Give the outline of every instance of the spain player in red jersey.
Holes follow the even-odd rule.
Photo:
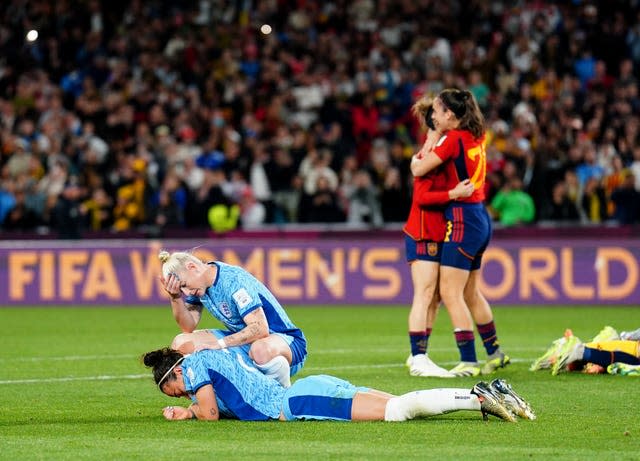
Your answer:
[[[446,229],[444,215],[445,205],[453,200],[471,195],[475,189],[468,179],[458,184],[451,190],[446,189],[447,183],[443,170],[439,168],[423,176],[414,178],[412,201],[409,215],[404,227],[405,237],[406,258],[410,265],[412,281],[414,291],[408,321],[408,329],[411,351],[407,364],[411,375],[426,377],[455,377],[447,370],[438,366],[429,358],[427,351],[429,338],[439,304],[439,298],[437,291],[439,268],[442,244]],[[440,135],[433,128],[430,112],[432,102],[431,98],[423,97],[414,104],[413,111],[427,133],[426,149],[437,142]]]
[[[449,372],[457,376],[475,376],[481,373],[488,374],[509,363],[509,358],[500,350],[491,308],[477,287],[483,252],[487,248],[491,234],[491,219],[484,205],[484,186],[486,175],[486,163],[484,119],[475,99],[469,91],[454,89],[444,89],[434,100],[432,117],[435,128],[441,135],[433,147],[425,143],[425,148],[412,159],[411,168],[413,176],[421,176],[442,167],[446,181],[445,190],[453,187],[461,181],[468,180],[474,185],[474,192],[469,196],[449,203],[445,209],[446,229],[440,262],[439,279],[440,295],[448,310],[454,329],[454,333],[460,353],[460,363]],[[473,318],[476,323],[489,357],[482,370],[476,356],[473,328]]]

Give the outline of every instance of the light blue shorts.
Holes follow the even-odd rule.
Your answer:
[[[295,381],[289,389],[285,392],[282,411],[287,421],[296,420],[323,420],[350,421],[353,399],[357,392],[368,392],[369,388],[355,386],[349,382],[329,375],[313,375]]]

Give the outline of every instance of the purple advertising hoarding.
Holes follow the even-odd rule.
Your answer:
[[[366,240],[360,241],[320,239],[300,240],[182,240],[22,241],[0,242],[0,306],[36,305],[165,305],[167,299],[158,280],[161,266],[157,256],[159,249],[184,250],[199,245],[195,253],[204,260],[216,259],[243,266],[268,285],[283,304],[393,304],[410,305],[412,287],[404,252],[403,239],[393,240]],[[612,304],[640,305],[640,239],[588,240],[546,239],[493,241],[484,258],[481,289],[489,301],[495,304]]]

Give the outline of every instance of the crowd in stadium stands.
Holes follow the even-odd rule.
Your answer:
[[[507,226],[540,221],[640,223],[640,2],[627,0],[592,1],[374,0],[293,1],[169,0],[4,0],[0,6],[0,224],[3,231],[48,230],[72,238],[87,230],[120,232],[149,226],[167,229],[212,229],[216,232],[271,223],[342,222],[376,227],[406,219],[410,202],[410,158],[422,141],[419,125],[408,110],[417,97],[449,87],[469,88],[485,112],[488,131],[487,162],[487,203],[496,220]],[[38,31],[37,40],[27,40],[29,30]]]

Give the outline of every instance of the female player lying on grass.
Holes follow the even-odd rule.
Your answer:
[[[399,421],[463,410],[480,411],[486,420],[489,413],[510,422],[516,422],[516,415],[528,419],[536,419],[529,404],[514,392],[509,384],[499,378],[490,384],[479,382],[471,389],[445,388],[418,391],[396,396],[369,388],[355,386],[347,381],[326,375],[309,376],[295,381],[290,388],[285,388],[259,371],[242,348],[231,347],[219,350],[203,350],[188,356],[169,348],[148,352],[143,357],[144,364],[152,369],[154,379],[161,391],[169,396],[190,398],[193,402],[189,407],[169,406],[163,409],[163,416],[169,420],[199,419],[212,420],[227,418],[250,421],[265,420],[280,420]]]
[[[567,329],[562,337],[554,341],[549,349],[531,365],[530,370],[534,371],[550,368],[552,375],[556,375],[562,371],[581,371],[591,374],[604,373],[636,376],[640,376],[640,329],[634,331],[617,333],[615,329],[610,326],[606,326],[589,342],[583,343],[578,337],[574,336],[571,329]]]

